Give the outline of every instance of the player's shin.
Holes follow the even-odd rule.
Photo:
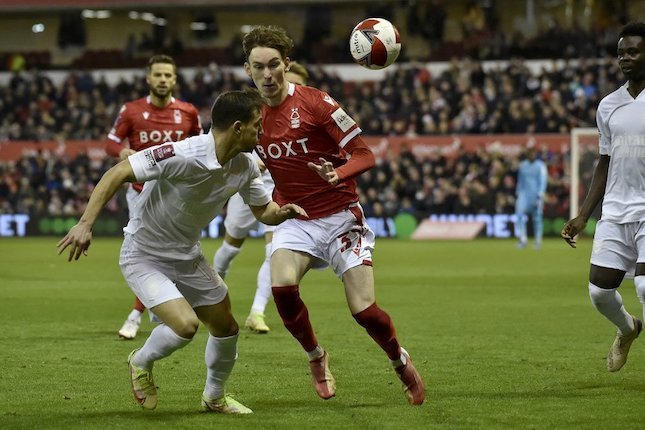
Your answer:
[[[289,285],[291,286],[272,287],[272,290],[277,310],[285,326],[289,331],[300,343],[306,352],[313,351],[318,346],[318,342],[312,328],[309,318],[308,310],[304,303],[300,298],[298,285]]]
[[[223,278],[225,278],[233,259],[239,254],[241,248],[233,246],[226,242],[223,242],[214,255],[213,266],[216,272]]]
[[[638,298],[643,307],[642,313],[643,321],[645,321],[645,275],[639,275],[634,278],[635,287]]]
[[[209,334],[205,350],[205,361],[207,370],[207,374],[205,386],[203,394],[206,399],[218,399],[225,395],[225,384],[231,373],[237,358],[237,346],[238,334],[226,337],[215,337]]]
[[[152,369],[154,362],[170,355],[175,351],[182,348],[188,344],[192,339],[185,338],[178,335],[169,327],[163,323],[154,328],[143,346],[136,354],[133,358],[133,362],[137,367],[148,370]]]
[[[398,360],[402,357],[400,347],[391,318],[386,312],[379,308],[377,304],[373,303],[369,307],[353,316],[356,321],[363,327],[374,340],[386,353],[390,360]]]

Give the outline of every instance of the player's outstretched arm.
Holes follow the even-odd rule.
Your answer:
[[[607,179],[608,170],[610,158],[608,155],[601,155],[594,172],[589,191],[581,207],[579,215],[566,223],[561,232],[561,236],[571,247],[576,248],[576,243],[575,236],[582,231],[583,231],[591,214],[602,198],[605,190]]]
[[[70,250],[68,261],[74,260],[78,260],[82,253],[87,255],[87,249],[89,248],[92,236],[92,228],[101,210],[105,205],[114,195],[121,185],[125,182],[132,182],[136,180],[135,176],[129,161],[124,160],[107,171],[103,176],[92,193],[86,208],[78,223],[73,227],[69,231],[64,238],[59,241],[57,245],[59,255],[69,246]]]
[[[288,219],[295,218],[299,216],[308,217],[308,215],[304,209],[297,205],[290,203],[286,204],[281,207],[275,202],[271,201],[266,206],[250,206],[251,209],[255,217],[261,222],[268,225],[277,225]]]

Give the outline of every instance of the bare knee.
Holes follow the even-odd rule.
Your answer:
[[[624,277],[625,273],[624,271],[617,269],[603,267],[597,266],[592,264],[590,268],[589,279],[590,282],[600,288],[605,289],[615,289],[619,287]]]
[[[239,327],[237,323],[231,313],[225,318],[221,318],[215,323],[206,324],[210,334],[216,337],[226,337],[236,335],[239,331]]]
[[[196,333],[199,326],[199,320],[195,315],[182,317],[173,322],[171,327],[176,334],[181,337],[188,339],[192,339]]]

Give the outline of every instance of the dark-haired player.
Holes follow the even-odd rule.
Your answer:
[[[238,326],[231,312],[231,306],[226,284],[206,262],[199,241],[201,232],[220,211],[230,196],[239,191],[260,222],[273,225],[295,216],[307,216],[301,207],[291,204],[280,206],[273,202],[263,185],[257,164],[249,154],[257,143],[261,128],[261,96],[254,90],[226,92],[217,98],[212,109],[212,132],[173,143],[158,145],[133,154],[106,172],[95,188],[80,220],[58,244],[59,254],[70,246],[69,260],[78,259],[90,246],[93,224],[102,208],[125,182],[146,182],[132,217],[124,230],[125,235],[118,264],[130,288],[162,322],[153,329],[143,346],[132,351],[128,359],[133,394],[136,401],[147,410],[157,407],[157,390],[152,373],[154,363],[190,343],[202,321],[209,333],[205,348],[206,380],[201,403],[205,411],[233,414],[247,414],[253,412],[226,393],[225,384],[232,371],[237,355]]]
[[[607,356],[607,368],[611,373],[620,370],[626,362],[631,343],[641,334],[643,325],[642,320],[629,314],[623,306],[622,297],[617,291],[626,273],[633,274],[637,295],[644,307],[643,314],[645,318],[645,74],[645,22],[629,23],[621,30],[617,46],[618,64],[627,80],[624,85],[602,99],[597,110],[597,126],[599,130],[599,158],[588,193],[582,205],[578,216],[569,221],[562,230],[561,235],[572,248],[576,246],[575,236],[584,229],[592,212],[603,198],[602,217],[597,224],[594,236],[588,287],[591,300],[596,309],[617,328],[617,334]]]

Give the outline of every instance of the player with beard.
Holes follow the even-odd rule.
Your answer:
[[[175,99],[173,93],[177,80],[177,72],[174,60],[168,55],[155,55],[148,60],[146,79],[150,93],[145,97],[124,104],[108,137],[106,152],[122,161],[131,155],[142,150],[162,143],[179,141],[203,133],[198,111],[192,104]],[[145,305],[136,297],[134,307],[118,332],[122,339],[134,339],[138,331]],[[126,196],[130,218],[132,218],[143,184],[133,183],[128,188]],[[128,147],[123,144],[127,139]]]

